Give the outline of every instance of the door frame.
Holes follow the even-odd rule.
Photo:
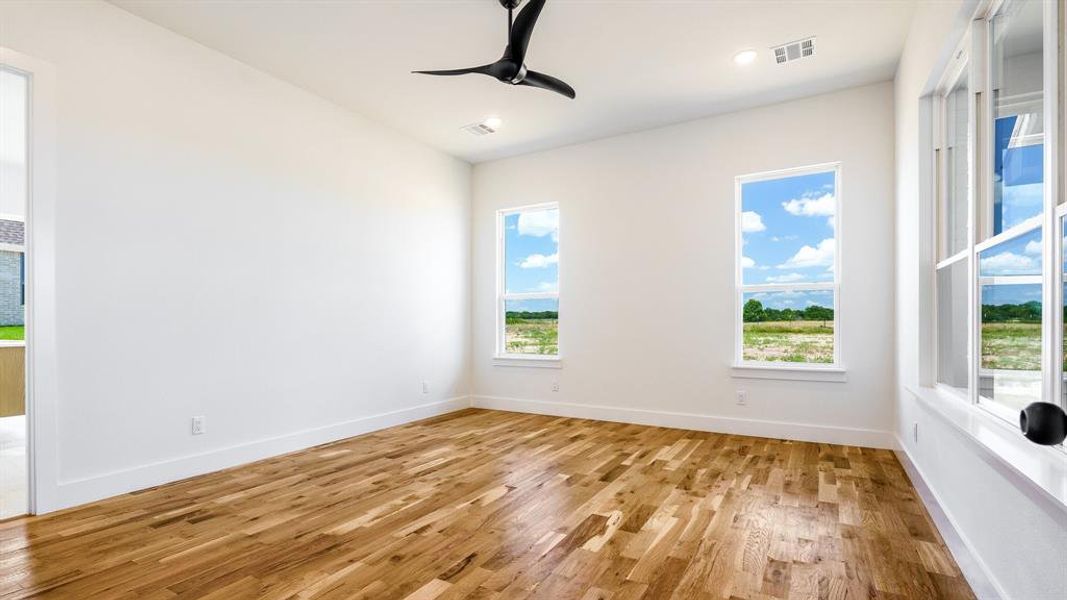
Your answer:
[[[26,75],[29,85],[27,166],[28,170],[25,242],[26,263],[25,398],[27,415],[28,509],[29,514],[41,514],[61,508],[63,504],[59,496],[58,441],[57,435],[58,389],[56,342],[55,241],[56,205],[56,75],[52,64],[0,45],[0,65]]]

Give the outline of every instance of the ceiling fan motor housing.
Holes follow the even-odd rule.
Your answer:
[[[500,4],[506,9],[514,9],[518,7],[522,0],[499,0]]]

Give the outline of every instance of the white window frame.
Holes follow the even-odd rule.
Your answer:
[[[975,301],[976,288],[974,284],[976,273],[975,233],[977,173],[979,169],[975,165],[976,128],[978,123],[975,90],[981,87],[984,76],[977,73],[970,58],[971,32],[968,32],[954,54],[942,77],[934,96],[932,151],[931,155],[933,160],[935,262],[932,277],[934,302],[931,320],[933,324],[933,364],[931,370],[935,387],[944,392],[958,398],[967,397],[959,389],[939,382],[938,362],[939,339],[939,313],[937,285],[937,276],[942,270],[951,268],[962,262],[966,264],[968,285],[967,304],[968,332],[966,349],[968,366],[968,393],[974,393],[978,376],[973,360],[977,328],[972,325],[978,317]],[[948,166],[948,158],[945,152],[947,140],[947,126],[945,116],[948,104],[947,98],[964,74],[968,77],[968,139],[967,154],[968,166],[967,225],[967,237],[964,249],[948,256],[946,229],[946,214],[953,199],[948,197],[946,170]]]
[[[496,211],[496,233],[497,239],[496,262],[496,314],[494,354],[494,364],[501,366],[539,366],[559,368],[563,351],[562,340],[562,315],[560,297],[562,274],[561,260],[557,262],[557,286],[555,291],[543,292],[508,293],[506,289],[506,259],[505,219],[510,215],[543,210],[560,210],[558,202],[549,202],[502,209]],[[557,321],[557,355],[516,354],[506,352],[505,334],[506,318],[505,312],[506,300],[536,300],[538,299],[555,299],[560,316]],[[562,223],[557,233],[557,252],[562,258]]]
[[[735,178],[735,350],[733,374],[739,376],[762,378],[844,381],[844,367],[842,363],[841,324],[841,279],[842,267],[841,254],[843,225],[842,220],[841,199],[843,191],[840,161],[747,174]],[[834,276],[832,282],[774,284],[744,284],[742,215],[743,211],[742,189],[745,184],[828,172],[833,172],[835,187],[835,227]],[[834,301],[834,334],[832,363],[804,363],[744,360],[743,309],[745,293],[757,292],[808,291],[821,291],[832,290]]]
[[[931,310],[934,327],[929,359],[935,389],[975,406],[1012,427],[1017,427],[1018,413],[981,394],[979,348],[981,341],[981,285],[1042,283],[1042,400],[1063,406],[1063,302],[1062,219],[1067,213],[1067,204],[1060,203],[1064,165],[1060,147],[1064,140],[1060,125],[1063,102],[1058,85],[1062,63],[1059,53],[1059,33],[1061,16],[1057,3],[1044,2],[1043,50],[1043,90],[1041,95],[1044,137],[1044,205],[1043,214],[991,236],[992,185],[991,178],[993,154],[992,41],[992,21],[1000,12],[1006,1],[993,0],[977,15],[950,63],[946,67],[933,95],[932,136],[932,215],[935,257],[931,276],[934,286]],[[946,242],[941,212],[948,200],[944,183],[944,99],[965,68],[969,74],[970,115],[968,222],[967,249],[952,256],[941,258]],[[968,394],[937,381],[938,345],[936,337],[940,329],[936,326],[940,294],[936,293],[936,273],[960,261],[968,261],[968,307],[969,319],[967,357],[969,367]],[[983,251],[1039,229],[1043,232],[1042,275],[1004,277],[980,277],[978,262]],[[979,230],[983,231],[985,239],[978,241]]]

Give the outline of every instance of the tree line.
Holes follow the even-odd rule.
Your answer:
[[[834,309],[816,305],[812,305],[800,310],[788,308],[784,309],[766,308],[758,299],[750,299],[743,306],[743,321],[747,323],[770,321],[768,322],[787,321],[821,321],[825,322],[834,320]]]
[[[1033,323],[1040,323],[1042,315],[1042,304],[1037,301],[1031,301],[1022,304],[982,305],[981,310],[983,323],[1003,323],[1010,322]],[[1065,315],[1067,315],[1067,307],[1065,307]]]
[[[506,311],[505,315],[507,323],[513,323],[528,320],[554,320],[558,319],[558,311]]]

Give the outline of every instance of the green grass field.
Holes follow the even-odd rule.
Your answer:
[[[779,322],[744,323],[744,359],[752,361],[777,362],[833,363],[833,321],[777,321]]]
[[[530,354],[553,355],[558,354],[558,319],[521,319],[508,317],[505,327],[505,337],[506,351],[511,354]]]
[[[24,340],[24,326],[0,326],[0,340]]]
[[[744,360],[783,362],[831,363],[833,359],[833,323],[809,321],[744,323]],[[1039,371],[1041,356],[1041,325],[1033,323],[985,323],[982,328],[981,344],[982,356],[982,368],[1027,371]],[[1063,365],[1067,371],[1067,359]]]
[[[1039,371],[1041,367],[1041,323],[983,323],[982,328],[981,341],[982,367],[990,369],[1023,370]]]

